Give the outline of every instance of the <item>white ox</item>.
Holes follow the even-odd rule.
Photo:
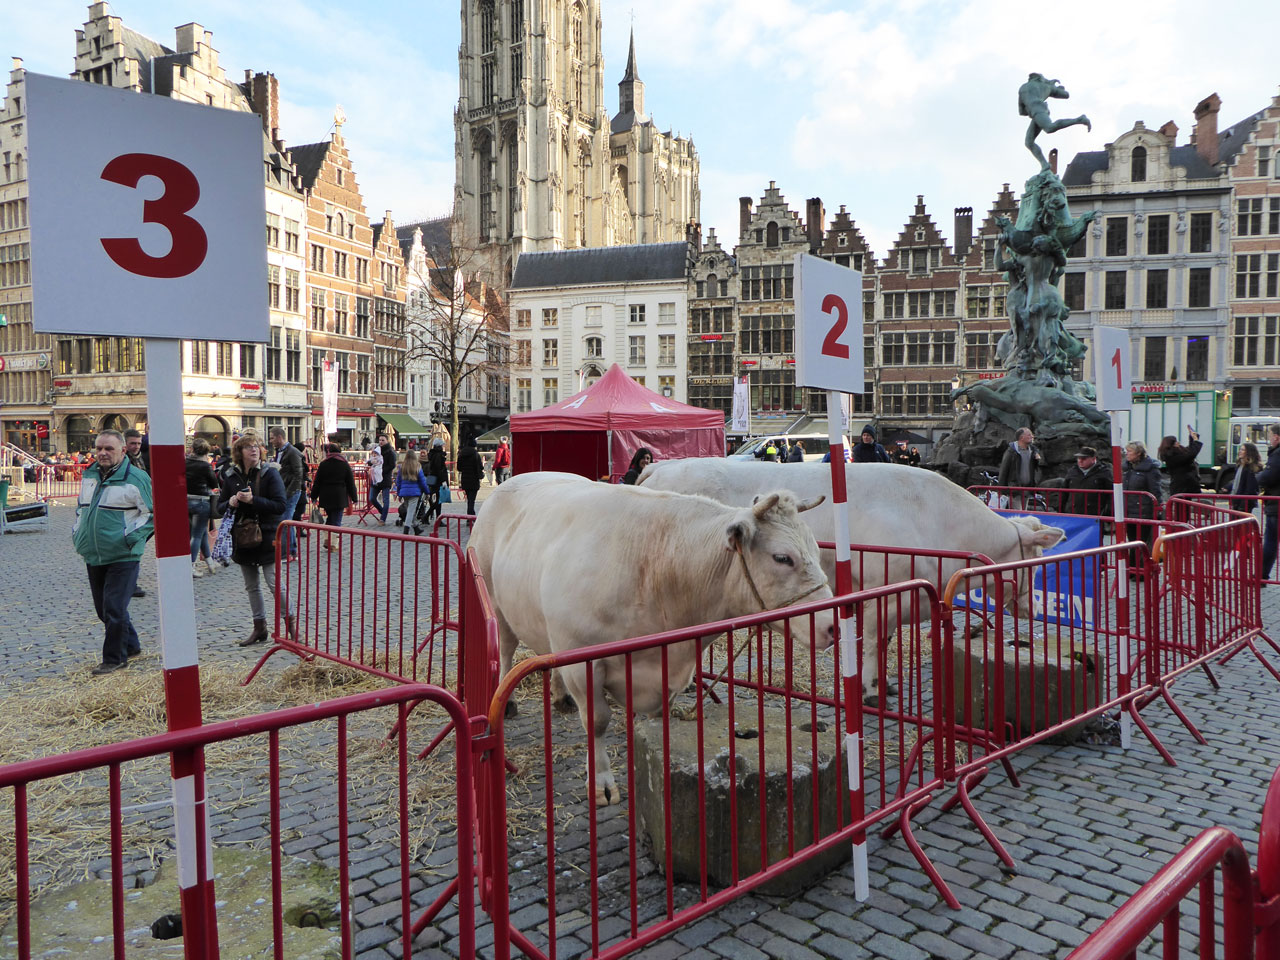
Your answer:
[[[884,464],[846,464],[846,481],[850,511],[851,541],[858,544],[980,553],[998,564],[1037,557],[1064,538],[1064,532],[1033,517],[1006,518],[994,512],[974,496],[936,473],[914,467]],[[715,458],[658,461],[647,467],[638,482],[646,489],[701,493],[729,505],[746,505],[762,492],[783,486],[801,497],[815,497],[831,491],[830,464],[816,462],[789,464],[737,461]],[[862,578],[855,560],[853,589],[860,590],[912,579],[911,557],[890,555],[885,563],[868,564]],[[887,639],[897,629],[896,605],[889,605],[886,624],[878,624],[877,604],[868,604],[864,613],[863,636]],[[836,541],[833,505],[826,503],[803,517],[820,541]],[[875,695],[878,672],[877,645],[864,642],[862,683],[869,699]],[[1021,616],[1031,615],[1031,576],[1024,576],[1006,605]],[[943,560],[937,586],[942,591],[951,574],[967,565],[961,560]],[[833,588],[835,584],[835,555],[823,550],[823,567]],[[931,562],[926,569],[931,573],[938,568]]]
[[[489,589],[500,630],[501,673],[506,675],[519,642],[539,654],[565,651],[831,597],[814,536],[797,515],[821,501],[798,503],[789,492],[769,493],[747,508],[733,508],[703,497],[600,484],[569,474],[532,472],[498,486],[480,512],[469,541]],[[585,664],[562,667],[560,674],[586,728],[588,695],[593,698],[597,803],[608,804],[621,800],[602,740],[611,716],[604,692],[626,703],[625,660],[616,656],[594,664],[592,690],[587,690]],[[661,690],[661,653],[653,649],[632,655],[632,704],[637,713],[655,713],[691,683],[700,650],[690,642],[668,647],[668,688]],[[793,626],[794,641],[829,647],[835,632],[830,611]]]

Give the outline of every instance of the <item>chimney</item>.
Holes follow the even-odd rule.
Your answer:
[[[264,129],[275,141],[280,124],[278,79],[272,73],[259,73],[252,76],[251,89],[252,108],[262,119]]]
[[[1177,134],[1179,129],[1175,122],[1170,120],[1159,128],[1159,132],[1163,135],[1169,138],[1171,148],[1176,145]]]
[[[1058,172],[1058,152],[1057,148],[1051,148],[1048,159],[1049,159],[1050,171],[1056,176]]]
[[[195,52],[199,43],[204,39],[205,32],[199,24],[192,22],[176,28],[176,53],[184,53]]]
[[[954,209],[954,239],[955,255],[957,259],[963,258],[971,247],[973,234],[973,213],[971,207],[960,207]]]
[[[1219,160],[1218,116],[1221,104],[1220,98],[1214,93],[1197,105],[1194,111],[1195,124],[1194,135],[1194,144],[1198,153],[1207,164],[1216,165]]]
[[[824,206],[820,198],[815,197],[807,200],[806,209],[806,231],[809,244],[810,252],[815,252],[822,246],[825,229],[825,211]]]
[[[740,239],[745,239],[749,228],[752,213],[753,201],[751,197],[740,197]]]

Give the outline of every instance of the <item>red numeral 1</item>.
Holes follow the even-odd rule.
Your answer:
[[[102,171],[101,179],[135,188],[144,176],[154,176],[164,183],[164,193],[157,199],[144,201],[142,222],[160,224],[170,233],[171,250],[163,257],[152,257],[144,251],[136,238],[103,238],[99,241],[110,258],[123,269],[141,276],[155,278],[176,278],[190,275],[202,265],[208,250],[207,236],[200,223],[185,214],[199,202],[200,190],[198,179],[185,165],[169,158],[151,154],[133,153],[119,156],[110,161]]]
[[[1115,368],[1117,380],[1116,383],[1116,389],[1122,389],[1122,383],[1121,351],[1118,347],[1112,358],[1111,365]]]

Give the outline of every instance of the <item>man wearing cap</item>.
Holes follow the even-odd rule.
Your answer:
[[[1065,489],[1083,491],[1068,497],[1065,513],[1089,516],[1102,516],[1111,513],[1111,501],[1110,492],[1112,483],[1107,471],[1098,461],[1096,448],[1084,446],[1074,454],[1076,464],[1067,471],[1064,481]]]

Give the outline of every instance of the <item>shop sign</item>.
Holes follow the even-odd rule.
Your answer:
[[[46,369],[49,364],[48,353],[28,354],[0,356],[0,372],[15,372],[41,370]]]

